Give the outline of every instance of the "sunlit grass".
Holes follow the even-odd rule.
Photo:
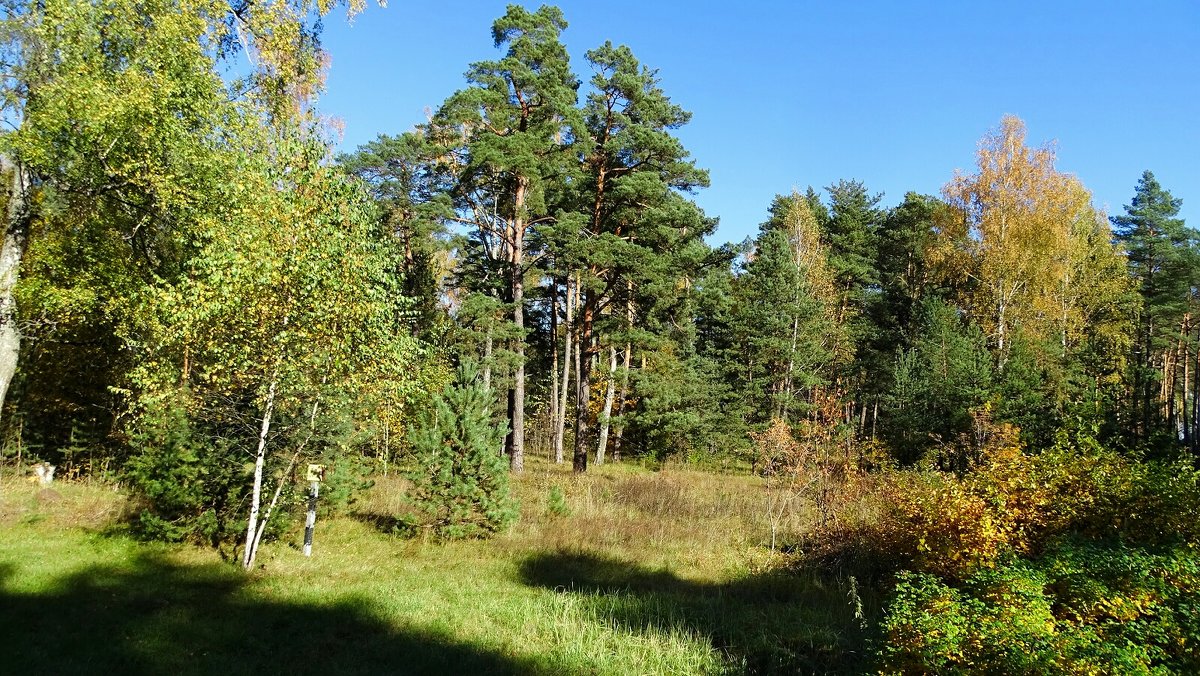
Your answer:
[[[55,486],[62,499],[39,500],[37,488],[11,482],[0,485],[0,620],[12,663],[38,670],[37,659],[51,660],[41,672],[63,669],[203,672],[494,673],[696,674],[778,671],[852,671],[860,665],[862,637],[840,584],[820,577],[770,573],[771,556],[763,547],[766,528],[757,479],[668,468],[657,473],[631,466],[608,466],[576,478],[565,468],[535,461],[515,485],[523,516],[513,529],[490,541],[446,543],[402,539],[381,531],[372,516],[397,510],[402,481],[382,478],[355,516],[320,521],[313,558],[300,555],[297,533],[264,547],[256,570],[247,576],[209,550],[145,544],[112,532],[111,524],[123,511],[121,494],[99,487]],[[32,627],[57,637],[59,657],[21,647],[35,638]],[[548,507],[551,486],[562,489],[570,514],[556,516]]]

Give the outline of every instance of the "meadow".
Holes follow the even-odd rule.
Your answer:
[[[395,536],[391,527],[405,487],[400,479],[381,477],[350,514],[319,521],[313,557],[300,554],[301,529],[294,529],[264,547],[252,573],[241,572],[229,552],[137,541],[126,530],[131,506],[119,488],[96,483],[56,482],[51,493],[11,476],[0,482],[0,644],[9,673],[530,673],[553,674],[859,673],[869,665],[869,629],[879,612],[875,593],[834,571],[796,568],[796,553],[772,552],[762,479],[742,473],[707,472],[675,466],[606,465],[584,475],[536,460],[512,485],[523,507],[517,525],[492,540],[445,543]],[[799,508],[788,515],[784,529],[793,535],[811,524],[811,514]]]

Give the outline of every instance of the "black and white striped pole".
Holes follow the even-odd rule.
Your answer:
[[[306,478],[310,481],[310,488],[303,548],[303,553],[306,558],[311,556],[313,538],[316,516],[316,510],[320,481],[324,473],[324,465],[309,464]]]

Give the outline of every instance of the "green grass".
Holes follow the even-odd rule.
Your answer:
[[[580,479],[559,467],[536,462],[515,484],[524,512],[515,529],[491,541],[443,544],[399,539],[379,530],[403,489],[399,482],[382,480],[356,516],[319,522],[313,558],[301,556],[294,535],[263,548],[258,569],[248,576],[210,550],[138,543],[110,527],[122,512],[120,495],[108,489],[71,485],[57,486],[60,497],[47,502],[28,484],[0,483],[0,657],[7,673],[440,673],[653,674],[862,672],[865,637],[843,583],[830,575],[773,572],[775,560],[765,550],[760,488],[754,479],[670,469],[655,473],[628,466],[607,466]],[[561,487],[570,515],[555,514],[548,504],[551,486]]]

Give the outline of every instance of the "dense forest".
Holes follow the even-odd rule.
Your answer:
[[[321,509],[347,514],[380,477],[403,476],[405,496],[391,518],[394,533],[439,541],[503,534],[522,513],[510,486],[533,467],[569,466],[579,481],[612,463],[753,477],[765,509],[772,574],[824,569],[879,592],[883,609],[869,620],[874,669],[890,673],[1193,673],[1200,668],[1200,471],[1200,235],[1178,218],[1182,202],[1149,171],[1131,175],[1128,205],[1108,216],[1079,179],[1056,168],[1055,146],[1027,138],[1024,122],[1010,114],[981,134],[974,167],[947,175],[941,194],[880,195],[853,177],[797,193],[782,185],[752,239],[718,245],[718,219],[693,201],[710,180],[677,136],[691,118],[628,46],[605,43],[571,56],[560,39],[568,23],[560,9],[511,6],[491,27],[497,58],[471,64],[421,126],[338,153],[336,126],[316,107],[326,64],[320,24],[362,10],[359,2],[176,0],[47,0],[6,3],[4,20],[6,233],[0,255],[0,423],[4,464],[26,474],[35,463],[54,465],[56,482],[101,482],[128,494],[130,537],[214,547],[249,570],[263,547],[303,522],[306,465],[325,465]],[[817,669],[797,658],[754,663],[746,671]],[[554,487],[550,510],[571,511]]]

